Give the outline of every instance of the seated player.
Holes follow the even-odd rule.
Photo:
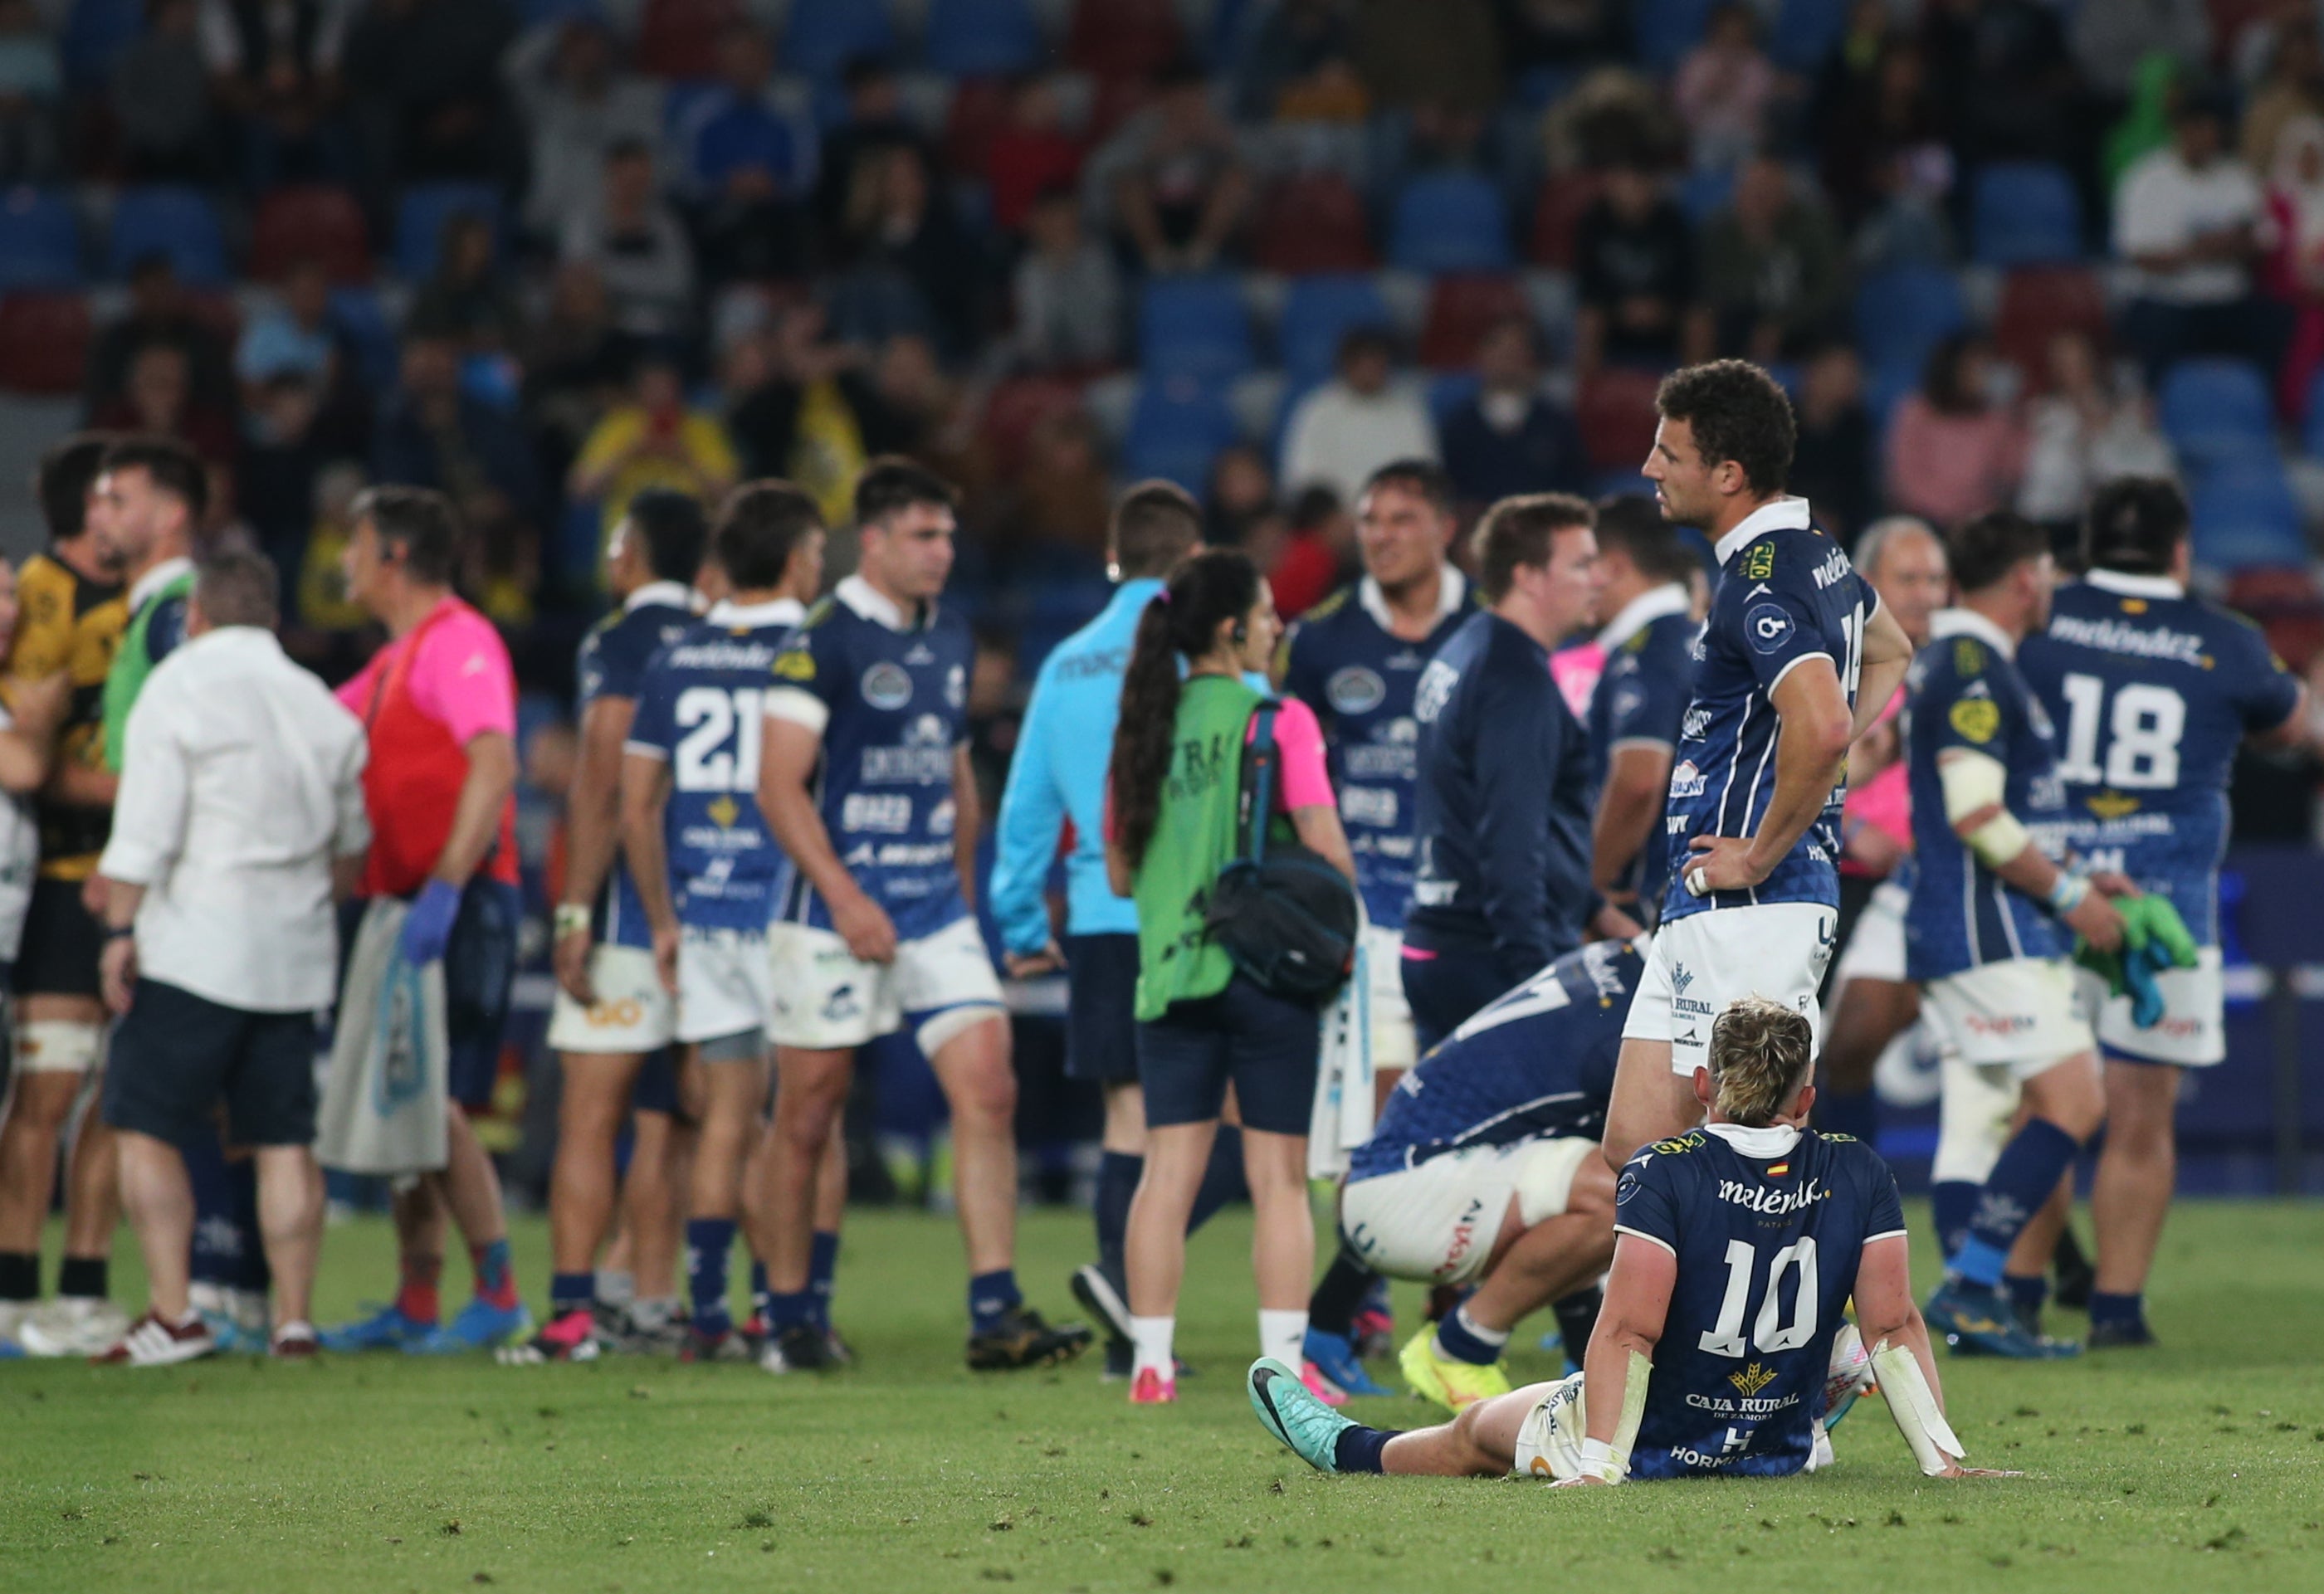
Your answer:
[[[1318,1470],[1457,1476],[1525,1473],[1567,1485],[1721,1475],[1787,1476],[1828,1461],[1823,1417],[1860,1387],[1828,1374],[1851,1294],[1873,1372],[1923,1473],[1933,1478],[1981,1475],[1959,1465],[1964,1450],[1946,1421],[1927,1331],[1914,1304],[1901,1206],[1892,1174],[1867,1145],[1805,1129],[1813,1099],[1811,1024],[1803,1013],[1761,998],[1743,998],[1717,1015],[1693,1089],[1708,1117],[1703,1127],[1643,1149],[1624,1166],[1618,1186],[1616,1252],[1605,1303],[1582,1373],[1469,1405],[1449,1424],[1405,1434],[1360,1426],[1328,1409],[1286,1366],[1262,1359],[1250,1368],[1247,1391],[1262,1424]]]
[[[1612,1253],[1614,1175],[1591,1151],[1600,1138],[1630,997],[1644,969],[1644,938],[1592,943],[1563,956],[1470,1018],[1399,1081],[1370,1141],[1353,1152],[1339,1209],[1343,1242],[1370,1270],[1388,1276],[1476,1290],[1462,1304],[1405,1344],[1400,1362],[1413,1390],[1452,1410],[1510,1389],[1499,1360],[1513,1328],[1528,1313],[1599,1278]],[[1311,1361],[1305,1370],[1308,1386],[1336,1405],[1343,1391]]]

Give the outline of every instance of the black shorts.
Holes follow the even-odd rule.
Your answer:
[[[1139,964],[1138,935],[1131,934],[1097,934],[1067,937],[1062,945],[1067,961],[1066,1055],[1064,1068],[1066,1078],[1102,1084],[1131,1084],[1139,1082],[1135,1002]]]
[[[631,1091],[632,1110],[677,1116],[679,1110],[677,1060],[674,1047],[665,1046],[645,1055]]]
[[[100,924],[82,905],[83,882],[42,877],[34,880],[12,979],[15,994],[100,997],[99,965],[104,938]]]
[[[230,1143],[248,1147],[307,1146],[315,1137],[317,1031],[312,1013],[254,1013],[226,1006],[147,977],[136,982],[130,1009],[113,1034],[103,1090],[103,1115],[106,1124],[180,1145],[216,1132],[213,1111],[222,1101],[227,1109]]]
[[[1499,964],[1490,942],[1434,931],[1417,933],[1407,924],[1401,966],[1402,983],[1413,1021],[1416,1051],[1422,1056],[1446,1038],[1466,1020],[1537,971],[1509,977]]]
[[[1320,1055],[1320,1020],[1314,1008],[1277,998],[1238,973],[1217,996],[1176,1003],[1160,1019],[1137,1024],[1139,1072],[1149,1128],[1215,1120],[1220,1117],[1227,1085],[1233,1083],[1243,1127],[1266,1132],[1305,1136],[1311,1120]]]
[[[492,1104],[514,977],[523,898],[519,887],[478,874],[469,880],[450,933],[444,959],[447,1006],[448,1094],[451,1100],[472,1110],[483,1110]]]

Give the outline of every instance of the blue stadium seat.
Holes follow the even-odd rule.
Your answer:
[[[179,184],[129,187],[121,190],[113,211],[106,258],[107,274],[123,279],[141,258],[156,253],[167,255],[182,282],[202,288],[224,287],[231,280],[224,237],[209,201],[198,189]]]
[[[1162,477],[1199,494],[1206,491],[1208,472],[1217,455],[1239,438],[1239,428],[1222,390],[1188,378],[1148,379],[1140,385],[1122,447],[1122,470],[1129,478]]]
[[[1433,419],[1441,431],[1454,413],[1481,392],[1481,380],[1476,373],[1470,371],[1452,371],[1434,374],[1429,381],[1427,401]]]
[[[1702,38],[1710,15],[1720,0],[1630,0],[1632,35],[1638,57],[1650,70],[1669,73]]]
[[[2162,427],[2184,461],[2199,468],[2274,455],[2274,419],[2267,377],[2256,365],[2227,357],[2183,361],[2165,373],[2158,398]]]
[[[80,248],[77,218],[69,200],[55,191],[26,186],[0,191],[0,290],[76,287],[81,277]]]
[[[1390,231],[1390,263],[1404,269],[1429,272],[1500,271],[1511,264],[1508,223],[1500,189],[1489,179],[1478,173],[1450,171],[1422,175],[1408,182],[1396,200]]]
[[[1968,314],[1960,284],[1952,272],[1940,267],[1912,265],[1892,268],[1864,279],[1855,299],[1855,322],[1860,356],[1870,372],[1915,382],[1929,352],[1941,338],[1967,326]]]
[[[75,0],[59,39],[60,64],[68,84],[77,89],[94,90],[103,88],[115,55],[144,30],[144,0]]]
[[[375,393],[384,392],[395,383],[400,370],[396,335],[375,292],[366,286],[334,287],[329,299],[331,322],[352,342],[363,383]]]
[[[2310,387],[2302,438],[2302,450],[2310,459],[2324,461],[2324,369],[2319,369]]]
[[[2082,256],[2082,222],[2080,200],[2070,174],[2061,167],[2043,161],[2005,161],[1978,168],[1973,180],[1973,237],[1978,263],[2001,268],[2078,262]]]
[[[1044,53],[1043,39],[1027,0],[932,0],[926,24],[925,52],[929,69],[956,77],[1003,75],[1032,68]]]
[[[441,182],[415,185],[404,190],[399,202],[394,237],[395,272],[408,282],[418,283],[431,274],[437,263],[443,227],[450,217],[466,211],[488,217],[498,236],[503,232],[503,207],[497,189],[486,182]]]
[[[1189,277],[1162,277],[1150,280],[1145,288],[1139,313],[1139,362],[1148,375],[1164,378],[1185,376],[1210,382],[1224,381],[1250,371],[1254,364],[1247,316],[1238,280],[1232,274],[1218,273]]]
[[[1855,0],[1784,0],[1766,40],[1767,53],[1778,67],[1812,77],[1820,69],[1844,30]]]
[[[2310,557],[2301,509],[2278,458],[2267,457],[2206,472],[2190,493],[2196,562],[2224,570],[2282,565],[2305,567]]]
[[[891,56],[897,42],[885,0],[794,0],[781,42],[779,61],[788,69],[819,77],[835,77],[850,60],[864,56]]]
[[[1691,221],[1699,227],[1731,202],[1736,186],[1736,170],[1732,166],[1692,171],[1680,182],[1677,198]]]
[[[1288,289],[1277,331],[1277,355],[1293,388],[1313,384],[1333,374],[1339,342],[1345,333],[1360,327],[1390,328],[1394,321],[1373,280],[1369,275],[1330,275],[1295,278]]]

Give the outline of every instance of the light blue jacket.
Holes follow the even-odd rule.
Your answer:
[[[997,854],[990,886],[991,901],[1008,952],[1028,954],[1041,952],[1051,935],[1044,893],[1064,824],[1070,819],[1074,831],[1073,850],[1066,858],[1067,928],[1072,935],[1137,933],[1134,902],[1113,895],[1106,877],[1102,827],[1105,788],[1122,682],[1140,614],[1164,584],[1157,578],[1124,581],[1101,614],[1055,649],[1038,671],[1003,795],[997,825]]]

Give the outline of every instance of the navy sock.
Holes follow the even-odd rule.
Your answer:
[[[586,1311],[591,1307],[595,1295],[595,1275],[591,1270],[571,1273],[553,1272],[549,1291],[551,1313],[560,1316],[575,1311]]]
[[[2045,1119],[2031,1119],[2007,1143],[1983,1186],[1967,1239],[1951,1259],[1948,1270],[1971,1284],[1998,1287],[2009,1249],[2025,1225],[2051,1197],[2079,1151],[2079,1142],[2060,1127]]]
[[[215,1131],[196,1132],[180,1147],[194,1205],[195,1224],[189,1259],[189,1281],[222,1288],[235,1287],[235,1272],[244,1237],[235,1216],[234,1193],[229,1170]]]
[[[794,1327],[812,1327],[814,1298],[808,1291],[802,1290],[795,1293],[770,1292],[766,1298],[767,1328],[771,1335]]]
[[[1199,1230],[1223,1206],[1249,1196],[1243,1168],[1241,1133],[1238,1127],[1221,1124],[1214,1139],[1212,1156],[1188,1221],[1186,1232],[1190,1235]]]
[[[996,1328],[1005,1313],[1021,1304],[1022,1298],[1011,1268],[1004,1268],[972,1276],[968,1288],[968,1303],[973,1333],[982,1333]]]
[[[62,1260],[59,1276],[58,1293],[60,1296],[102,1300],[109,1295],[109,1259],[104,1257],[89,1258],[65,1257]]]
[[[1351,1331],[1352,1319],[1375,1279],[1372,1271],[1343,1244],[1312,1294],[1309,1307],[1311,1329],[1346,1338]]]
[[[1934,1184],[1931,1190],[1932,1215],[1941,1257],[1950,1258],[1967,1238],[1970,1221],[1975,1212],[1981,1186],[1966,1181],[1952,1180]]]
[[[1596,1285],[1554,1302],[1552,1309],[1558,1323],[1562,1348],[1569,1364],[1577,1369],[1582,1366],[1603,1303],[1603,1291]]]
[[[2005,1276],[2003,1285],[2023,1320],[2029,1324],[2037,1322],[2048,1298],[2049,1284],[2046,1276]]]
[[[751,1266],[749,1278],[750,1297],[754,1312],[760,1319],[762,1331],[768,1328],[770,1322],[769,1304],[770,1294],[764,1264],[754,1258]]]
[[[40,1297],[40,1257],[38,1253],[0,1252],[0,1302],[32,1302]]]
[[[2090,1297],[2089,1312],[2093,1327],[2104,1322],[2135,1324],[2144,1322],[2143,1294],[2115,1294],[2094,1292]]]
[[[1123,1248],[1130,1207],[1143,1170],[1144,1157],[1107,1150],[1102,1154],[1096,1179],[1093,1211],[1100,1265],[1119,1279],[1123,1270]]]
[[[816,1230],[812,1233],[809,1268],[808,1291],[815,1303],[814,1320],[817,1327],[828,1330],[831,1322],[831,1307],[841,1236],[835,1231]]]
[[[685,1230],[689,1290],[695,1328],[706,1335],[715,1336],[730,1331],[732,1322],[727,1302],[729,1256],[737,1224],[733,1219],[699,1218],[688,1220]]]
[[[1872,1089],[1846,1094],[1829,1092],[1819,1095],[1814,1110],[1820,1130],[1846,1134],[1877,1147],[1879,1116],[1877,1096]]]
[[[1336,1470],[1341,1473],[1379,1473],[1384,1471],[1382,1456],[1386,1443],[1397,1435],[1397,1432],[1351,1425],[1336,1436],[1334,1459]]]
[[[1499,1361],[1509,1335],[1505,1331],[1494,1338],[1471,1320],[1462,1308],[1447,1314],[1438,1324],[1434,1346],[1445,1357],[1471,1365],[1489,1367]]]
[[[227,1163],[226,1169],[230,1216],[238,1233],[238,1247],[228,1282],[239,1289],[263,1295],[271,1288],[272,1274],[265,1257],[258,1206],[256,1164],[254,1157]]]

